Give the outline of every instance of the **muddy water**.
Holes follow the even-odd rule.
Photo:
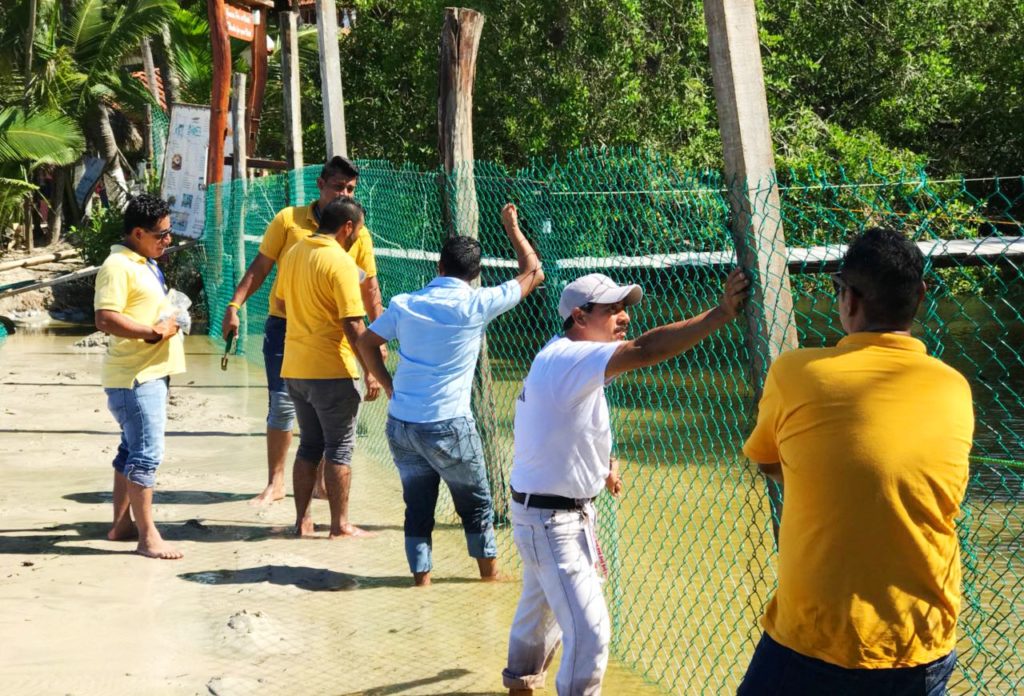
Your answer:
[[[248,506],[247,499],[261,487],[265,476],[264,438],[265,392],[262,371],[235,357],[222,373],[218,348],[203,337],[187,340],[189,373],[173,380],[165,460],[159,471],[154,514],[165,536],[185,551],[181,562],[153,561],[131,554],[132,542],[107,542],[111,479],[109,464],[118,436],[98,381],[101,353],[71,350],[79,336],[19,333],[0,342],[0,641],[2,693],[149,694],[502,694],[500,674],[519,586],[516,582],[484,584],[472,580],[476,564],[466,557],[461,529],[441,524],[435,539],[436,585],[424,591],[410,588],[403,554],[401,487],[391,465],[362,456],[354,462],[353,521],[377,532],[371,540],[296,540],[288,534],[294,515],[291,497],[263,510]],[[614,660],[605,683],[607,695],[658,693]],[[327,522],[326,504],[315,500],[314,519]]]

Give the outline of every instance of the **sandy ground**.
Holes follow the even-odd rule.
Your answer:
[[[264,438],[265,391],[262,372],[237,358],[221,373],[216,348],[203,337],[189,340],[189,372],[172,383],[166,458],[158,474],[155,515],[165,535],[186,553],[182,561],[155,561],[132,554],[134,543],[105,541],[110,516],[111,460],[118,436],[98,380],[101,354],[71,348],[81,336],[16,335],[0,341],[0,472],[0,692],[7,694],[369,694],[499,694],[509,624],[519,591],[518,583],[483,584],[474,580],[475,564],[466,556],[460,528],[442,524],[435,537],[435,585],[427,589],[411,589],[403,552],[400,484],[390,464],[359,455],[354,468],[353,521],[378,533],[369,540],[297,540],[288,534],[294,513],[291,497],[263,510],[246,504],[265,479]],[[606,682],[606,695],[659,693],[613,660]],[[326,502],[315,501],[314,519],[327,522]]]

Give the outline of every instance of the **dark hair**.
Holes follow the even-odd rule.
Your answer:
[[[919,289],[923,277],[924,257],[917,245],[895,230],[883,228],[871,228],[856,236],[844,257],[839,275],[849,288],[861,298],[865,309],[865,316],[869,322],[883,325],[887,328],[908,327],[912,324],[919,302]]]
[[[319,231],[330,234],[335,234],[348,222],[354,222],[357,227],[363,221],[364,213],[362,206],[350,196],[340,196],[320,209]]]
[[[123,220],[123,231],[125,236],[129,236],[135,227],[140,227],[149,230],[161,219],[170,214],[170,208],[167,202],[156,196],[148,194],[140,194],[130,200],[125,210]]]
[[[441,249],[440,260],[445,275],[458,278],[468,282],[473,280],[479,276],[481,269],[481,246],[478,240],[465,236],[454,236],[447,239]]]
[[[563,321],[562,334],[566,333],[571,329],[575,322],[574,318],[572,314]],[[596,303],[589,302],[579,307],[584,313],[589,313],[593,310]]]
[[[342,156],[334,156],[325,164],[320,173],[320,178],[326,181],[335,176],[341,176],[350,180],[359,177],[359,169],[349,160]]]

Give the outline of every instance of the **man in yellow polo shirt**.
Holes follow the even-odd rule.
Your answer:
[[[325,460],[324,474],[331,517],[330,538],[366,534],[348,521],[348,501],[351,477],[351,462],[356,436],[356,422],[361,396],[355,382],[360,378],[357,359],[352,347],[365,329],[363,322],[364,309],[359,287],[359,273],[357,265],[345,249],[362,228],[363,212],[358,203],[348,196],[332,200],[320,212],[320,226],[316,233],[297,242],[279,262],[280,272],[273,299],[279,300],[289,317],[281,372],[293,401],[300,431],[300,442],[294,463],[293,482],[296,511],[296,532],[303,537],[313,533],[313,525],[309,510],[319,461]]]
[[[112,336],[103,362],[101,381],[108,399],[108,407],[121,427],[121,441],[114,459],[113,525],[107,536],[112,540],[138,539],[137,553],[150,558],[177,559],[183,555],[163,540],[153,521],[152,498],[156,470],[163,457],[169,376],[185,372],[183,341],[174,318],[161,319],[170,309],[163,274],[155,262],[171,242],[170,210],[166,202],[154,196],[140,195],[130,200],[124,215],[124,238],[122,244],[114,245],[96,277],[94,302],[96,327]]]
[[[834,280],[842,325],[847,335],[834,348],[794,350],[779,357],[768,372],[755,428],[743,451],[767,475],[783,483],[785,496],[779,534],[778,587],[763,616],[764,630],[738,694],[837,694],[942,695],[956,662],[956,625],[960,607],[961,573],[956,523],[967,482],[974,423],[971,391],[963,375],[926,353],[925,345],[909,333],[924,293],[922,252],[898,232],[875,228],[862,233],[851,245]]]
[[[224,313],[221,330],[225,339],[240,328],[238,311],[247,299],[260,288],[276,264],[298,241],[311,235],[317,230],[321,212],[328,203],[341,196],[353,196],[358,183],[359,169],[351,162],[342,156],[335,156],[325,164],[317,181],[319,198],[310,205],[287,207],[280,211],[267,227],[257,255],[239,283]],[[268,390],[267,444],[268,478],[266,488],[250,502],[254,504],[265,504],[284,498],[284,470],[286,457],[291,444],[295,413],[291,398],[280,374],[286,330],[286,318],[284,312],[274,306],[274,287],[271,287],[269,314],[265,325],[263,351]],[[371,236],[363,225],[354,238],[346,240],[345,248],[361,271],[360,291],[366,311],[371,321],[375,320],[383,311]],[[368,402],[379,395],[379,384],[368,376],[365,398]]]

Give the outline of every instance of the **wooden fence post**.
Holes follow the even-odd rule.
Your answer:
[[[286,155],[289,169],[298,170],[304,166],[301,115],[300,73],[298,53],[298,13],[293,11],[279,13],[281,48],[281,69],[283,89]],[[301,172],[295,171],[290,205],[302,205],[306,203]]]
[[[770,363],[782,352],[798,347],[785,242],[760,53],[754,0],[705,0],[704,7],[717,109],[724,153],[725,175],[731,210],[731,228],[739,263],[752,277],[751,297],[746,309],[748,347],[751,361],[750,374],[755,400],[759,400]],[[781,491],[770,481],[768,485],[773,512],[781,510]],[[777,538],[778,529],[773,515],[773,526]]]
[[[338,45],[337,10],[335,0],[316,0],[317,23],[320,57],[320,66],[325,130],[326,160],[338,155],[347,156],[347,145],[345,127],[344,106]]]
[[[473,170],[472,95],[475,78],[477,52],[485,18],[481,13],[466,8],[446,8],[440,38],[439,63],[438,122],[439,149],[442,166],[440,186],[442,211],[448,236],[461,235],[479,239],[479,211]],[[474,378],[472,397],[473,410],[483,443],[486,466],[497,522],[507,521],[509,505],[508,471],[511,461],[498,448],[496,439],[497,423],[487,339],[484,335]],[[480,283],[479,278],[472,283],[477,288]]]
[[[246,76],[243,72],[233,75],[232,114],[232,195],[231,228],[236,235],[233,253],[233,283],[236,287],[241,280],[246,270],[245,237],[245,219],[244,208],[246,200],[248,174],[247,170],[248,156],[246,129],[247,118],[246,113]],[[247,335],[247,310],[244,305],[239,311],[239,328],[236,347],[237,353],[245,350]]]
[[[210,29],[213,63],[213,77],[211,91],[211,106],[206,181],[207,186],[222,182],[224,165],[224,142],[227,126],[231,69],[230,41],[227,31],[224,0],[207,0],[208,18]]]

